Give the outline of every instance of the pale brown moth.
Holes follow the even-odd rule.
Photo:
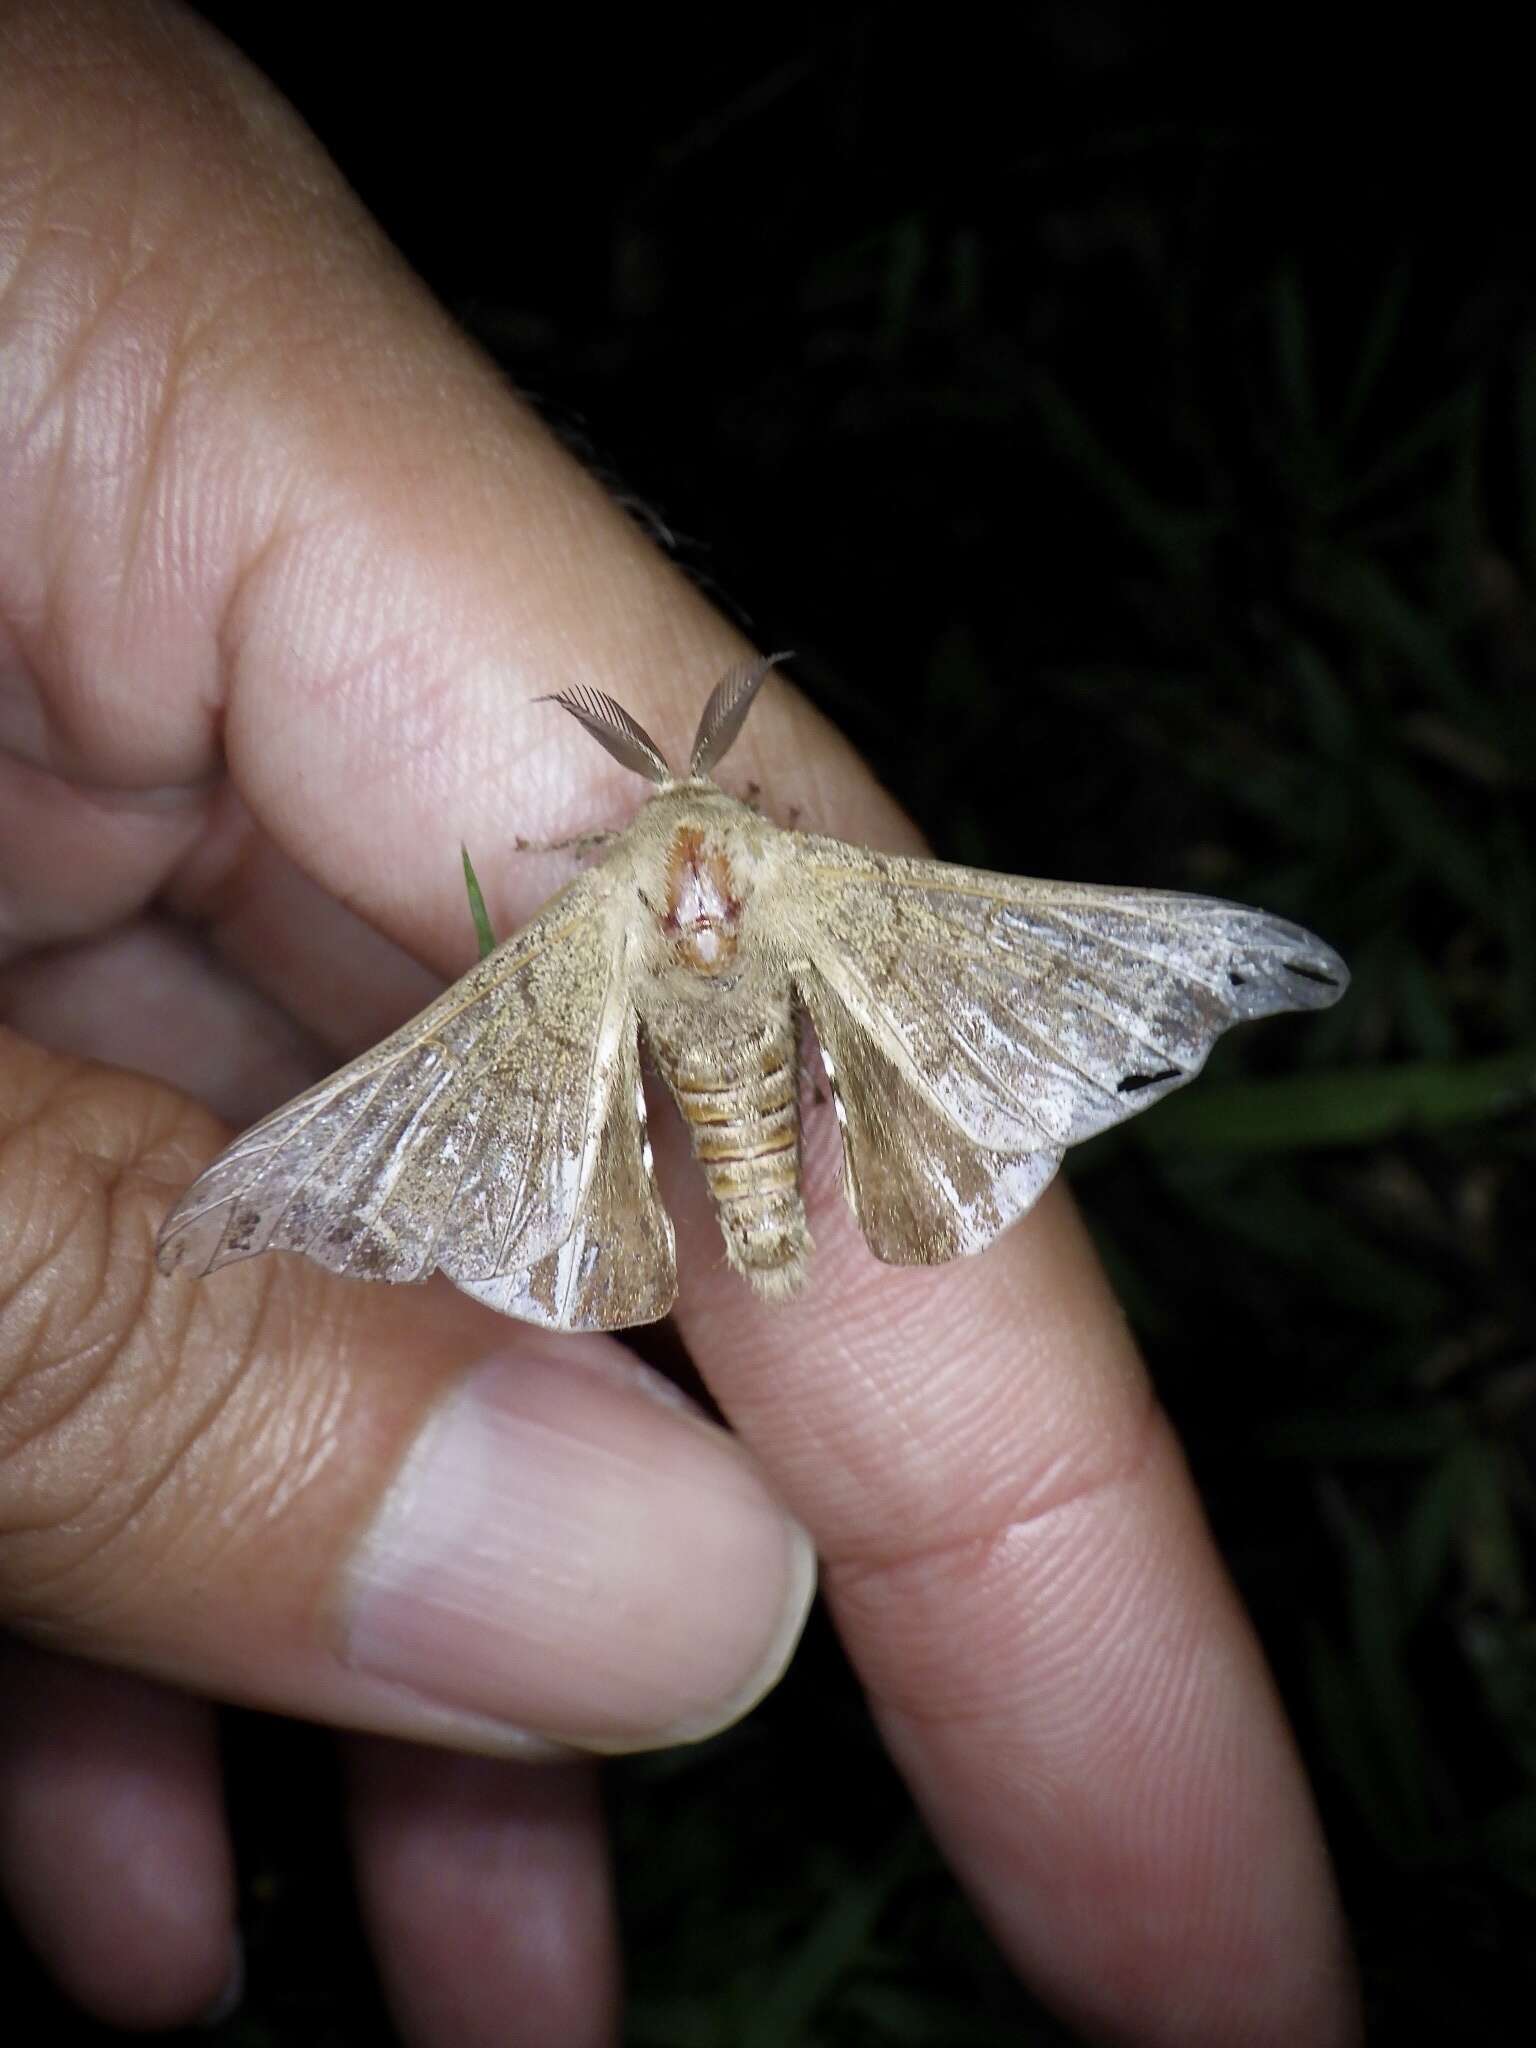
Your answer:
[[[1349,979],[1338,955],[1305,930],[1259,911],[1200,896],[1011,878],[778,828],[711,780],[776,657],[731,670],[709,697],[684,779],[618,703],[585,686],[552,699],[657,789],[608,852],[407,1025],[239,1137],[176,1203],[159,1236],[159,1266],[203,1272],[273,1248],[302,1252],[340,1274],[417,1281],[437,1270],[500,1312],[558,1329],[615,1329],[664,1316],[676,1295],[674,1233],[655,1186],[640,1066],[641,1041],[684,1115],[715,1204],[730,1263],[771,1302],[801,1290],[811,1248],[800,1178],[800,1014],[813,1022],[842,1134],[846,1199],[875,1255],[894,1264],[935,1264],[984,1249],[1040,1196],[1068,1146],[1136,1112],[1196,1075],[1218,1035],[1236,1021],[1335,1003]]]

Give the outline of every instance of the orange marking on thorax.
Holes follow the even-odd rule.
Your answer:
[[[695,827],[679,827],[674,837],[668,858],[666,907],[661,926],[672,942],[682,963],[705,975],[718,974],[732,962],[736,954],[742,902],[737,895],[728,857],[720,847],[706,847],[704,832]]]

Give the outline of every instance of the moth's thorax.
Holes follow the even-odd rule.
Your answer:
[[[734,964],[738,948],[744,886],[734,871],[730,853],[722,837],[700,824],[684,823],[675,828],[667,856],[665,900],[661,911],[661,929],[679,964],[705,976],[718,976]]]
[[[686,1011],[717,1014],[723,1002],[733,1009],[761,983],[771,952],[773,889],[768,886],[772,847],[781,835],[744,805],[702,778],[669,786],[644,806],[629,834],[631,883],[638,917],[634,928],[644,966],[634,992],[643,1020],[651,1008],[677,1003]]]

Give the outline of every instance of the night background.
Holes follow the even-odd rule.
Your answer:
[[[945,856],[1013,872],[1193,889],[1253,902],[1311,925],[1346,955],[1355,984],[1339,1008],[1224,1041],[1200,1085],[1071,1156],[1068,1170],[1187,1447],[1219,1541],[1275,1666],[1322,1808],[1363,1968],[1374,2041],[1527,2042],[1536,2001],[1536,1631],[1531,1594],[1536,1340],[1536,223],[1521,67],[1474,9],[1438,16],[1443,43],[1343,46],[1339,14],[1167,15],[1090,0],[987,15],[937,10],[917,29],[883,10],[561,22],[448,3],[413,16],[316,9],[204,7],[294,100],[407,257],[563,435],[760,645],[797,648],[796,678],[851,735]],[[1007,1973],[919,1826],[820,1620],[780,1691],[724,1738],[608,1771],[635,2048],[981,2048],[1069,2041]],[[391,2039],[357,1930],[324,1737],[238,1715],[228,1725],[251,1985],[219,2048],[344,2048]],[[39,2038],[115,2039],[62,2015]],[[32,1967],[5,1954],[17,1997]]]

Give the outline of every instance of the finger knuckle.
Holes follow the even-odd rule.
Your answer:
[[[169,1097],[163,1089],[42,1055],[13,1069],[0,1109],[0,1541],[11,1602],[46,1586],[53,1606],[58,1576],[82,1571],[137,1514],[186,1439],[179,1331],[160,1303],[146,1299],[154,1272],[148,1253],[157,1192],[145,1162],[165,1137]]]

